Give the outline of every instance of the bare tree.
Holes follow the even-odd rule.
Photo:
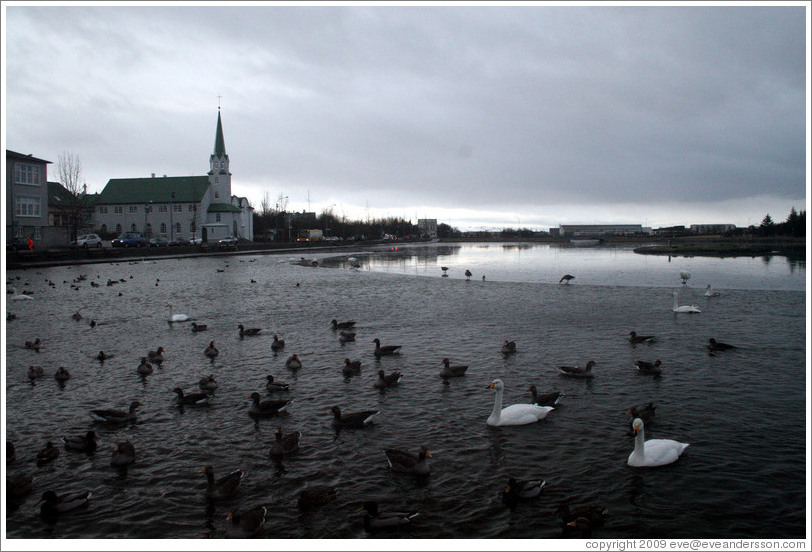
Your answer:
[[[260,215],[264,217],[270,216],[272,209],[271,201],[269,193],[266,189],[263,194],[262,199],[260,205]]]
[[[84,225],[88,212],[89,206],[86,191],[86,186],[83,182],[83,172],[81,160],[78,156],[69,152],[64,152],[58,156],[57,168],[57,177],[60,183],[70,193],[70,201],[64,208],[69,220],[71,239],[75,240],[80,226]]]

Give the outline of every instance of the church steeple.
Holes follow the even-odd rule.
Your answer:
[[[212,203],[226,203],[230,202],[231,194],[231,186],[229,166],[229,159],[225,149],[225,144],[220,111],[218,105],[218,114],[214,150],[210,158],[210,164],[209,179],[212,190]]]
[[[218,107],[218,115],[216,135],[214,151],[214,156],[219,157],[225,157],[226,155],[225,146],[220,112]]]

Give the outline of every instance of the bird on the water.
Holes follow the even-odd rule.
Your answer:
[[[631,331],[629,334],[629,341],[631,344],[648,343],[652,342],[656,340],[656,336],[652,335],[637,335],[635,331]]]
[[[375,338],[373,341],[375,344],[374,356],[378,357],[398,353],[402,346],[398,345],[391,345],[381,346],[379,338]]]
[[[595,360],[591,360],[587,362],[586,367],[564,366],[559,366],[558,368],[560,372],[564,375],[575,377],[593,377],[592,369],[596,364]]]
[[[371,423],[373,417],[379,414],[380,412],[376,410],[366,410],[343,414],[338,406],[334,406],[328,413],[334,415],[333,424],[335,428],[362,428]]]

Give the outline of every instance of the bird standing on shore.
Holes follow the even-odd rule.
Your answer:
[[[571,280],[575,278],[574,276],[569,274],[566,274],[559,280],[559,284],[563,283],[568,284],[569,284],[570,280]]]

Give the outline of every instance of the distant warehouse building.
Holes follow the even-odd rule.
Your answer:
[[[430,239],[436,239],[438,236],[437,223],[437,219],[418,219],[418,228],[421,236],[426,236]]]
[[[690,231],[695,234],[723,234],[736,229],[736,225],[732,224],[692,224],[690,227]]]
[[[639,235],[643,234],[643,227],[639,224],[626,224],[622,225],[612,224],[606,225],[560,225],[560,233],[561,237],[577,238],[580,237],[593,237],[591,238],[614,236],[626,236]]]

